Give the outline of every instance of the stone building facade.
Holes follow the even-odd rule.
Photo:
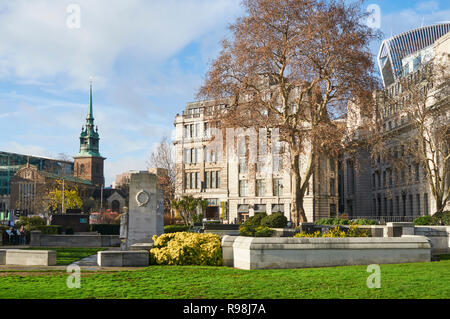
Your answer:
[[[199,101],[187,104],[182,114],[177,114],[174,124],[175,128],[176,176],[176,197],[191,195],[208,200],[208,207],[206,211],[206,218],[231,223],[244,220],[258,212],[265,212],[269,214],[276,212],[282,212],[291,221],[290,215],[292,199],[291,194],[292,181],[286,151],[276,158],[272,156],[273,150],[267,149],[267,153],[257,157],[253,162],[244,156],[240,156],[241,147],[234,143],[235,150],[226,146],[228,130],[219,137],[214,129],[215,119],[213,115],[213,110],[224,106],[212,101]],[[339,164],[338,160],[323,156],[316,163],[314,172],[304,199],[304,206],[308,221],[313,221],[318,219],[337,215],[339,208]],[[258,143],[269,137],[258,132]],[[245,140],[245,134],[234,132],[238,138]],[[282,150],[284,146],[280,143],[270,143],[266,144],[276,145]],[[212,145],[217,145],[218,140],[222,141],[218,148]],[[245,149],[249,147],[248,142],[243,144]]]
[[[78,193],[81,198],[89,198],[92,194],[95,188],[95,186],[90,181],[77,178],[72,175],[64,175],[51,173],[46,171],[40,170],[34,165],[27,164],[19,169],[11,179],[10,185],[11,189],[11,210],[16,210],[25,215],[29,215],[40,214],[48,209],[44,206],[42,206],[49,189],[56,186],[56,182],[64,179],[65,187],[77,187]]]
[[[357,169],[354,162],[347,158],[344,162],[344,186],[345,210],[350,216],[357,217],[381,218],[387,221],[411,221],[418,216],[429,215],[436,212],[436,203],[430,189],[424,168],[410,160],[407,167],[399,169],[394,167],[390,162],[405,155],[403,147],[393,140],[388,140],[393,157],[389,160],[379,156],[372,158],[369,153],[363,153],[358,160],[359,164]],[[419,76],[421,65],[434,57],[440,57],[443,53],[450,54],[450,24],[446,23],[441,25],[428,26],[406,32],[387,40],[383,41],[378,58],[384,86],[384,91],[373,92],[381,111],[381,119],[385,133],[399,136],[398,140],[403,140],[407,137],[416,136],[417,132],[412,128],[401,106],[408,103],[407,99],[398,99],[403,102],[393,106],[385,97],[402,97],[402,87]],[[349,105],[347,117],[347,126],[351,129],[364,125],[365,119],[360,116],[357,105]],[[405,48],[390,47],[389,43],[405,43]],[[407,44],[410,38],[416,39],[415,43]],[[390,64],[398,66],[393,69]],[[450,63],[449,59],[443,63]]]

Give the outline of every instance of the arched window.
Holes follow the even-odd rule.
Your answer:
[[[86,165],[82,164],[80,166],[80,173],[81,175],[85,173],[85,166]]]

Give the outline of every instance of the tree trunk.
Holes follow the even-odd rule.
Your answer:
[[[307,222],[305,211],[303,205],[303,194],[301,188],[301,183],[300,168],[299,164],[300,154],[293,154],[291,160],[291,167],[293,179],[292,197],[291,220],[295,226],[298,226],[300,222]]]
[[[444,207],[441,196],[437,196],[437,198],[435,198],[436,202],[436,212],[434,213],[441,213],[444,209]]]

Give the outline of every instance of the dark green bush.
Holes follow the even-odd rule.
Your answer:
[[[34,230],[38,230],[41,231],[41,234],[61,234],[62,232],[62,227],[58,225],[41,225],[37,226],[31,226],[28,231],[28,233]]]
[[[355,225],[376,225],[379,223],[375,220],[367,219],[355,219],[354,221],[353,219],[351,223]]]
[[[450,211],[445,211],[441,213],[435,213],[432,217],[437,225],[442,225],[440,224],[446,225],[450,225]]]
[[[239,227],[239,235],[241,236],[254,237],[255,227],[250,226],[246,226],[245,224]]]
[[[93,225],[89,225],[89,228],[90,232],[97,232],[102,235],[119,235],[120,233],[120,224],[91,224]]]
[[[323,218],[319,220],[314,222],[317,225],[347,225],[351,223],[350,220],[341,218]]]
[[[265,213],[257,213],[253,216],[248,218],[244,224],[246,226],[252,226],[256,227],[261,225],[261,220],[266,217],[267,217],[267,214]]]
[[[44,226],[46,225],[46,221],[45,219],[38,216],[27,217],[25,216],[20,216],[18,221],[15,224],[15,228],[19,229],[22,225],[26,227],[24,228],[28,231],[30,231],[33,227],[40,226]]]
[[[222,224],[222,222],[218,220],[213,220],[209,221],[206,221],[205,224]]]
[[[256,237],[269,237],[273,235],[274,230],[266,226],[247,226],[243,225],[239,227],[239,236]]]
[[[272,228],[282,228],[286,227],[288,221],[284,214],[280,212],[276,212],[261,219],[260,225]]]
[[[414,219],[414,224],[417,225],[432,225],[432,217],[430,216],[421,216]]]
[[[258,226],[257,228],[256,226],[254,233],[254,237],[269,237],[273,235],[274,230],[266,226]]]
[[[67,227],[65,230],[65,234],[68,235],[73,235],[74,233],[73,228]]]
[[[184,225],[167,225],[165,226],[164,227],[164,233],[170,233],[181,232],[188,231],[189,229],[189,227]]]
[[[435,213],[434,215],[430,216],[422,216],[418,217],[414,220],[414,224],[417,225],[450,225],[450,211],[446,211],[439,213]]]
[[[267,225],[262,225],[262,221],[268,217],[270,217],[265,213],[256,213],[255,215],[247,219],[245,223],[239,227],[239,235],[243,236],[256,237],[268,237],[272,235],[273,231]]]

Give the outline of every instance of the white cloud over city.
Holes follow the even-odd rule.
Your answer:
[[[151,148],[162,136],[171,134],[174,112],[181,111],[187,98],[192,99],[202,79],[207,63],[219,49],[219,42],[225,34],[227,25],[240,12],[239,1],[223,0],[152,1],[134,0],[120,1],[88,0],[73,2],[80,6],[80,29],[67,28],[67,7],[72,1],[37,0],[33,1],[0,1],[0,83],[4,84],[0,96],[0,125],[4,123],[8,132],[0,143],[1,150],[44,156],[55,156],[61,152],[74,156],[78,150],[78,135],[87,111],[89,75],[94,75],[94,113],[100,134],[102,155],[107,157],[105,174],[108,184],[114,180],[114,175],[130,169],[145,169],[146,158]],[[183,52],[187,46],[195,44],[198,49],[191,52]]]
[[[209,62],[219,52],[221,39],[227,35],[227,25],[242,13],[239,0],[94,0],[65,1],[43,0],[0,1],[0,126],[3,130],[0,150],[36,155],[53,156],[63,153],[73,156],[78,152],[80,130],[85,120],[88,102],[88,79],[91,74],[94,78],[94,117],[99,128],[101,154],[107,158],[105,174],[108,185],[113,181],[115,175],[131,169],[145,169],[148,154],[161,137],[172,133],[174,116],[182,111],[186,102],[192,101],[203,78]],[[405,6],[394,12],[386,12],[381,6],[382,30],[387,37],[415,27],[450,19],[450,10],[441,7],[438,1],[419,2],[411,7]],[[67,28],[67,6],[72,3],[80,6],[80,29]]]

